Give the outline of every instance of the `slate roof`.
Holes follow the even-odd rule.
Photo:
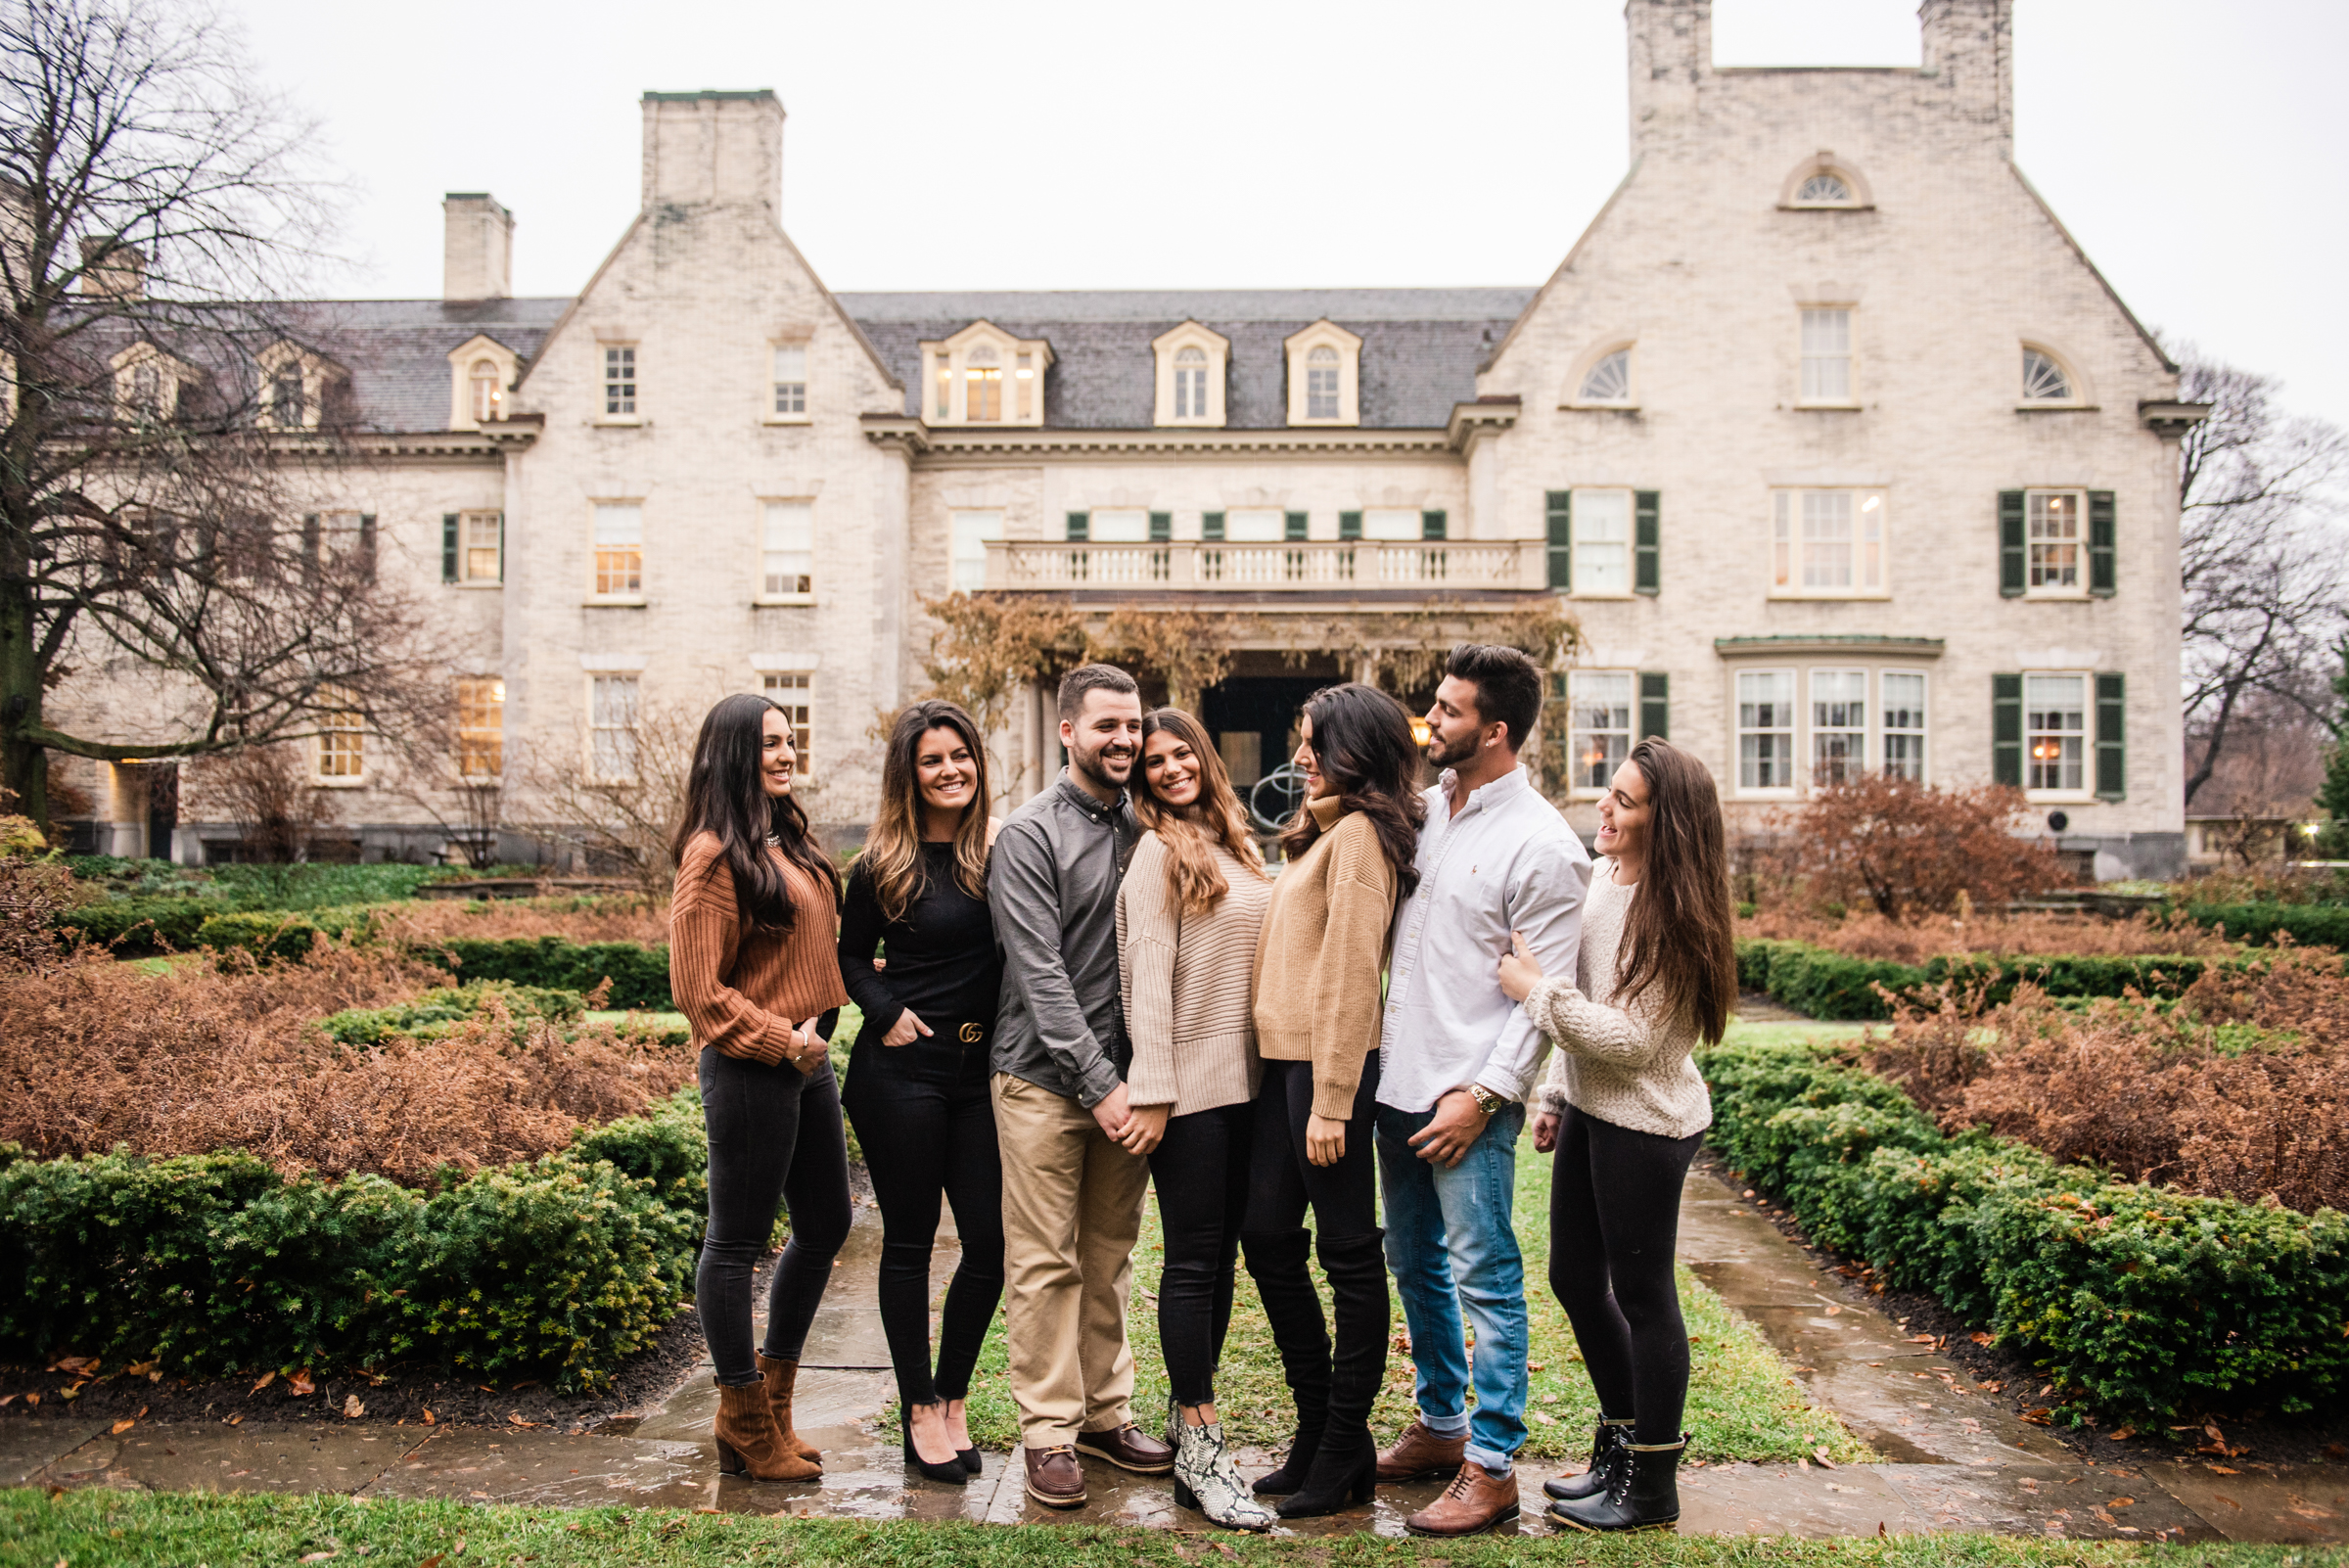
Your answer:
[[[895,293],[845,293],[836,296],[914,399],[924,385],[918,344],[944,339],[982,318],[1017,337],[1047,340],[1055,359],[1045,378],[1044,423],[1053,429],[1146,430],[1155,418],[1155,365],[1151,341],[1185,320],[1195,320],[1231,340],[1225,421],[1230,428],[1270,429],[1287,425],[1283,341],[1323,317],[1361,337],[1360,424],[1369,429],[1442,428],[1455,404],[1476,397],[1475,372],[1538,291],[1531,288],[1473,289]]]
[[[427,300],[310,301],[279,308],[283,317],[302,344],[348,369],[352,418],[359,429],[407,432],[441,431],[449,424],[451,384],[448,354],[477,335],[485,335],[507,346],[527,365],[571,301],[567,297],[461,301]]]

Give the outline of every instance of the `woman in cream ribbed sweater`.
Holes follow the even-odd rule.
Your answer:
[[[1130,1116],[1123,1142],[1148,1157],[1161,1214],[1165,1252],[1158,1303],[1162,1350],[1173,1389],[1176,1500],[1230,1528],[1269,1529],[1275,1517],[1251,1498],[1225,1449],[1212,1385],[1230,1314],[1249,1171],[1253,1103],[1260,1074],[1251,1005],[1251,977],[1270,886],[1225,769],[1202,726],[1187,713],[1167,707],[1145,716],[1136,816],[1144,829],[1120,887],[1117,915],[1123,999],[1132,1058],[1127,1081]]]
[[[1589,1470],[1545,1484],[1554,1520],[1586,1531],[1634,1529],[1669,1524],[1680,1516],[1674,1473],[1685,1444],[1681,1428],[1690,1363],[1674,1272],[1679,1199],[1686,1171],[1712,1116],[1708,1090],[1689,1055],[1698,1039],[1719,1040],[1736,992],[1732,916],[1722,812],[1712,776],[1690,754],[1653,737],[1635,747],[1600,804],[1599,854],[1585,908],[1578,970],[1586,988],[1545,978],[1521,940],[1500,965],[1500,986],[1558,1047],[1534,1126],[1537,1150],[1554,1153],[1549,1281],[1570,1318],[1600,1405]]]

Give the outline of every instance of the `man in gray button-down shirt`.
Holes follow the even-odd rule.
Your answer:
[[[1085,1500],[1076,1450],[1147,1474],[1172,1468],[1173,1452],[1132,1425],[1134,1363],[1125,1329],[1131,1267],[1148,1182],[1147,1161],[1121,1142],[1129,1119],[1124,1076],[1131,1056],[1122,1014],[1116,909],[1119,883],[1138,836],[1125,788],[1140,753],[1141,707],[1134,681],[1120,669],[1095,664],[1070,672],[1060,689],[1061,739],[1071,765],[1052,785],[1014,812],[995,839],[990,862],[988,899],[1005,969],[990,1066],[1002,1166],[1009,1377],[1020,1407],[1027,1491],[1047,1505],[1073,1508]]]

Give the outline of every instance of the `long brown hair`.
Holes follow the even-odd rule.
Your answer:
[[[1692,1016],[1707,1043],[1721,1040],[1736,992],[1733,912],[1723,813],[1715,781],[1701,761],[1664,739],[1641,739],[1628,758],[1647,784],[1650,812],[1647,856],[1636,895],[1631,901],[1617,964],[1615,1004],[1623,1006],[1653,987],[1670,1014]]]
[[[975,722],[964,709],[949,701],[930,700],[907,707],[896,719],[886,748],[879,808],[854,870],[870,880],[885,920],[897,920],[922,890],[927,870],[921,850],[923,810],[916,765],[923,740],[932,729],[947,729],[956,735],[970,751],[976,769],[975,789],[953,838],[956,882],[974,899],[985,899],[990,792],[985,751]]]
[[[1418,883],[1415,861],[1418,835],[1427,811],[1417,786],[1423,756],[1413,737],[1408,714],[1392,695],[1366,684],[1350,682],[1325,688],[1309,698],[1302,712],[1313,727],[1312,743],[1321,775],[1334,786],[1345,809],[1361,812],[1371,820],[1397,880],[1397,906],[1411,896]],[[1304,853],[1322,833],[1307,803],[1302,805],[1279,836],[1285,853],[1292,859]]]
[[[812,839],[806,814],[793,796],[767,797],[760,777],[765,715],[784,710],[760,694],[737,693],[719,700],[705,717],[697,737],[681,819],[671,844],[671,855],[681,863],[688,844],[699,832],[710,831],[719,840],[719,857],[731,874],[740,922],[749,929],[787,933],[795,928],[797,916],[784,873],[766,852],[770,838],[786,858],[803,868],[838,904],[840,885],[837,869]]]
[[[1136,767],[1141,785],[1131,796],[1136,817],[1143,828],[1158,833],[1168,852],[1168,884],[1177,905],[1184,913],[1204,915],[1230,890],[1213,850],[1218,843],[1260,880],[1265,877],[1262,856],[1221,759],[1196,717],[1181,710],[1167,706],[1144,715],[1141,731],[1145,758],[1151,736],[1168,732],[1192,751],[1199,772],[1199,795],[1189,807],[1174,807],[1160,800],[1148,785],[1146,770]]]

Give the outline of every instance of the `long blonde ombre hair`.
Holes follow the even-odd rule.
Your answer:
[[[1182,710],[1166,706],[1147,715],[1142,721],[1142,751],[1145,760],[1151,737],[1161,732],[1171,733],[1193,752],[1199,770],[1200,792],[1190,807],[1176,807],[1164,803],[1149,789],[1145,767],[1137,761],[1133,806],[1139,825],[1158,834],[1167,849],[1170,889],[1178,907],[1185,913],[1206,915],[1230,889],[1213,851],[1219,843],[1259,880],[1266,879],[1263,859],[1225,767],[1199,720]]]
[[[953,838],[956,882],[973,898],[984,899],[989,837],[990,790],[985,750],[975,723],[965,710],[950,701],[931,700],[912,705],[898,714],[887,745],[879,809],[855,867],[871,880],[880,908],[886,920],[898,920],[922,889],[925,872],[921,851],[923,810],[916,765],[923,739],[935,728],[955,733],[971,753],[976,772],[975,789]]]

